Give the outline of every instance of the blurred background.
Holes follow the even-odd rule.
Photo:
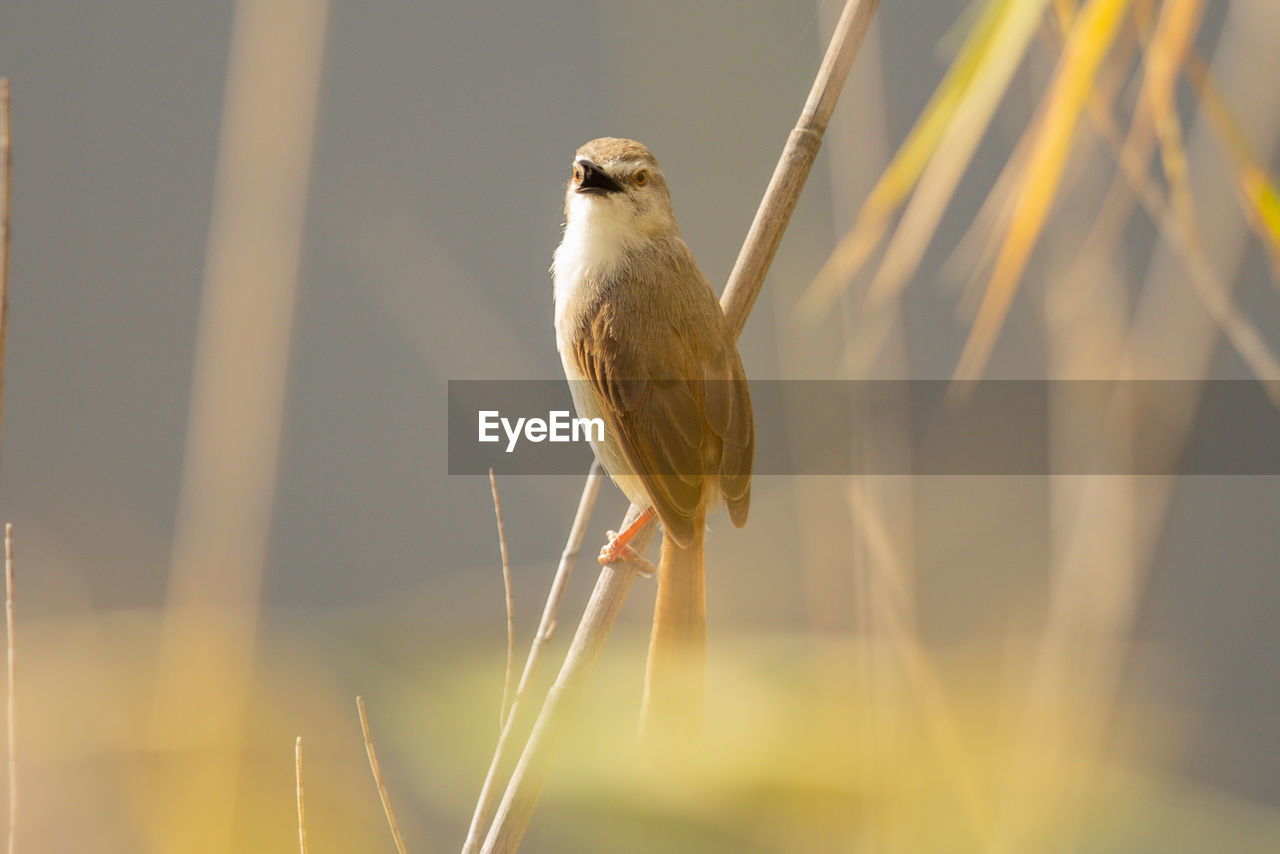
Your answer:
[[[585,140],[610,134],[643,140],[663,164],[686,239],[717,290],[722,286],[841,9],[840,2],[352,2],[337,0],[83,4],[17,2],[0,11],[0,71],[13,85],[13,230],[0,517],[15,524],[18,628],[19,851],[281,851],[297,845],[293,743],[303,736],[310,851],[391,850],[355,714],[354,695],[364,694],[387,783],[410,852],[458,851],[498,732],[506,644],[503,584],[488,480],[447,475],[446,381],[559,377],[548,274],[572,152]],[[760,477],[745,530],[713,518],[708,549],[712,737],[705,757],[677,779],[655,779],[629,762],[654,585],[638,582],[565,743],[523,851],[1272,851],[1280,849],[1279,477]],[[1280,17],[1271,0],[1092,2],[885,0],[857,61],[794,219],[738,346],[750,378],[1280,379],[1274,176],[1280,166]],[[577,505],[582,476],[501,478],[521,662]],[[539,690],[550,680],[596,575],[585,558],[571,583]],[[1174,453],[1193,412],[1158,412],[1124,428]],[[592,555],[626,504],[606,483],[583,547]],[[1081,437],[1068,409],[1053,435],[1065,447]]]

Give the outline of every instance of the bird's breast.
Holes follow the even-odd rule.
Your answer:
[[[570,219],[561,242],[555,253],[552,270],[554,283],[555,319],[558,346],[563,353],[569,337],[578,329],[586,314],[595,306],[606,283],[617,274],[620,267],[625,266],[628,254],[634,250],[635,237],[626,226],[608,211],[592,209]]]

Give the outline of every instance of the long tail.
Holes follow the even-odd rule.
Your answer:
[[[644,697],[640,721],[640,739],[647,744],[687,745],[700,735],[705,711],[706,679],[706,628],[704,550],[704,524],[697,519],[693,537],[687,546],[681,547],[664,533],[659,564],[657,600],[648,656]]]

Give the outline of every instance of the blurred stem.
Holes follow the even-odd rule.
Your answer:
[[[10,91],[8,78],[0,78],[0,191],[4,194],[0,206],[0,423],[3,412],[4,364],[5,348],[7,336],[11,182]],[[12,524],[5,525],[6,625],[7,651],[7,736],[8,758],[8,854],[16,854],[17,783],[15,675],[16,661],[12,535]]]
[[[13,524],[5,524],[4,555],[6,594],[5,605],[6,619],[7,675],[7,728],[9,805],[8,818],[8,854],[15,854],[18,804],[18,770],[16,750],[16,653],[13,543]]]
[[[0,203],[0,427],[3,422],[3,404],[5,353],[7,336],[10,245],[11,173],[11,140],[10,87],[8,78],[0,78],[0,174],[0,192],[2,196]]]
[[[155,671],[155,689],[148,742],[158,762],[149,803],[148,851],[220,854],[232,850],[260,605],[260,590],[276,483],[297,283],[329,0],[240,0],[235,5],[205,270],[200,304],[181,483],[176,512],[167,600]]]

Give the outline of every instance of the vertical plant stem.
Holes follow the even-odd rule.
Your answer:
[[[406,849],[391,806],[389,798],[379,766],[369,726],[363,697],[358,695],[356,699],[357,707],[368,759],[379,796],[398,854],[406,854]]]
[[[499,722],[499,733],[505,725],[509,712],[514,666],[514,608],[507,545],[495,475],[491,467],[489,474],[499,540],[501,563],[504,585],[507,622],[507,656],[502,699]]]
[[[295,760],[296,792],[300,854],[307,854],[306,823],[305,818],[304,795],[302,776],[302,738],[298,735],[295,745]]]
[[[2,425],[5,352],[7,332],[10,242],[11,178],[10,88],[8,78],[0,78],[0,191],[3,195],[0,205],[0,423]],[[16,661],[12,543],[12,524],[5,525],[6,618],[7,658],[7,731],[9,796],[8,837],[8,854],[15,854],[18,799],[17,783],[16,734]]]
[[[543,654],[556,629],[558,610],[583,541],[603,477],[603,472],[598,462],[594,461],[587,476],[567,541],[556,571],[536,634],[533,641],[512,703],[486,774],[463,848],[463,854],[476,854],[479,849],[497,790],[499,776],[509,768],[509,756],[515,732],[523,727],[526,716],[520,712],[531,707],[521,702],[526,696]]]
[[[0,192],[3,196],[0,200],[0,424],[2,426],[5,347],[7,336],[9,265],[10,255],[11,164],[11,139],[10,86],[7,78],[0,78]]]
[[[7,648],[7,729],[9,806],[8,825],[8,854],[16,854],[16,836],[18,805],[18,772],[16,748],[16,656],[13,542],[13,525],[6,523],[5,530],[6,632]]]
[[[147,745],[165,758],[151,781],[146,834],[152,850],[221,854],[232,849],[260,612],[260,594],[277,479],[303,232],[329,4],[328,0],[237,0],[234,13],[204,278],[200,300],[184,453]]]

